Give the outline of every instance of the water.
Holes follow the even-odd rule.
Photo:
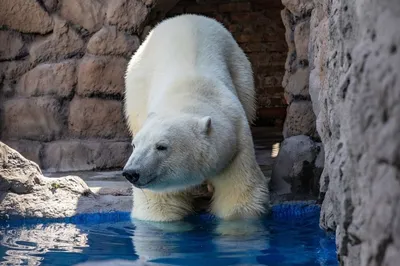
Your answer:
[[[40,220],[4,222],[0,222],[0,265],[72,265],[84,262],[98,266],[103,265],[97,261],[113,260],[117,259],[126,263],[121,265],[239,265],[257,265],[284,266],[288,265],[319,266],[337,265],[334,235],[323,231],[318,226],[318,207],[303,205],[282,205],[274,208],[273,215],[256,222],[241,222],[231,223],[218,221],[207,215],[200,215],[183,222],[168,224],[130,221],[127,213],[104,215],[85,215],[62,221],[52,221],[44,223]],[[106,265],[119,265],[115,261]]]

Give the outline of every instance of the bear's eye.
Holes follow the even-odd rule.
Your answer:
[[[157,150],[162,151],[167,150],[167,147],[166,146],[161,144],[157,144],[156,147]]]

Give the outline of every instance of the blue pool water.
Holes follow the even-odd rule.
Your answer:
[[[55,220],[51,221],[33,220],[0,222],[0,265],[73,265],[81,263],[89,265],[104,265],[98,261],[116,260],[123,261],[125,265],[218,265],[259,265],[282,266],[290,265],[305,266],[329,266],[337,265],[334,235],[321,230],[318,225],[319,207],[311,205],[292,204],[276,205],[271,215],[257,222],[220,222],[208,215],[198,215],[183,222],[167,224],[138,221],[131,221],[127,213],[100,215],[82,215],[66,220]],[[120,265],[113,261],[106,265]]]

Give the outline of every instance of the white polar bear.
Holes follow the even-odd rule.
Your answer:
[[[269,210],[268,179],[264,176],[256,162],[250,125],[255,116],[255,95],[251,64],[230,33],[216,20],[197,15],[187,14],[164,20],[152,30],[129,62],[125,79],[126,84],[124,110],[130,131],[134,137],[132,144],[134,149],[122,173],[134,186],[134,198],[132,216],[139,219],[154,221],[170,221],[179,220],[193,212],[193,199],[190,192],[192,188],[206,181],[212,184],[214,191],[210,211],[219,218],[228,219],[257,217]]]

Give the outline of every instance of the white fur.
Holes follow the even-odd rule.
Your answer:
[[[141,188],[134,187],[134,198],[133,217],[145,220],[158,221],[171,221],[181,219],[192,212],[192,200],[190,196],[190,189],[206,180],[214,186],[214,195],[210,211],[223,219],[232,219],[258,216],[269,209],[268,179],[263,175],[256,161],[249,124],[254,120],[255,114],[254,86],[250,62],[228,31],[219,23],[212,19],[196,15],[182,15],[177,17],[165,20],[156,26],[149,34],[129,63],[126,74],[125,115],[136,147],[124,169],[139,169]],[[165,151],[159,151],[154,148],[159,143],[169,148]]]

